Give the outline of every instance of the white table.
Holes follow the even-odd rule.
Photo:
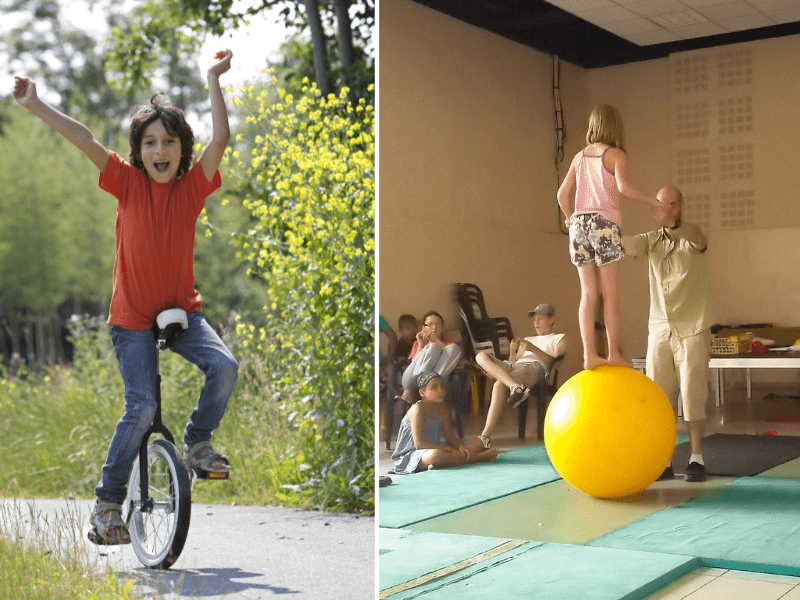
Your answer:
[[[746,369],[747,399],[751,399],[751,375],[750,370],[755,368],[768,369],[783,368],[800,369],[800,353],[776,353],[758,356],[751,355],[739,356],[711,356],[709,362],[709,368],[713,370],[716,396],[716,406],[718,407],[724,404],[724,369]]]

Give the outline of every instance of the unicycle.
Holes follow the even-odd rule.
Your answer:
[[[153,569],[167,569],[177,561],[185,545],[191,517],[191,493],[196,479],[229,479],[229,473],[209,472],[198,468],[189,472],[182,456],[175,445],[173,436],[162,422],[161,408],[162,402],[161,391],[160,352],[170,347],[184,330],[188,328],[188,319],[184,310],[170,309],[159,314],[153,329],[157,351],[156,406],[153,422],[142,438],[138,455],[129,477],[127,497],[123,506],[123,514],[131,539],[134,552],[144,565]],[[87,534],[91,542],[98,544],[106,544],[94,528]],[[156,433],[164,438],[149,442],[149,438]]]
[[[170,346],[188,325],[187,313],[179,309],[170,309],[159,314],[153,329],[157,351],[156,398],[156,409],[153,422],[142,438],[138,456],[129,477],[127,497],[123,506],[123,517],[127,526],[135,554],[145,566],[155,569],[167,569],[177,560],[181,553],[187,537],[191,513],[191,495],[192,483],[182,456],[175,447],[174,438],[162,422],[161,411],[161,381],[159,353]],[[99,545],[108,544],[94,528],[88,532],[89,541]],[[152,434],[159,434],[166,438],[147,443]]]
[[[131,472],[128,485],[128,495],[124,507],[127,511],[126,520],[135,554],[145,566],[155,569],[167,569],[177,561],[183,549],[187,537],[191,514],[191,493],[196,479],[229,479],[229,473],[210,472],[199,468],[189,471],[180,452],[176,448],[173,437],[161,420],[161,383],[160,362],[157,356],[156,410],[152,424],[142,439],[138,457]],[[170,309],[158,314],[154,331],[158,353],[170,347],[184,330],[188,328],[188,317],[182,309]],[[152,434],[160,434],[163,438],[147,443]]]

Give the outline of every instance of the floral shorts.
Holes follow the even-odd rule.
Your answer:
[[[619,226],[597,213],[578,214],[572,218],[570,229],[570,259],[575,266],[579,267],[594,263],[599,266],[606,265],[623,258],[625,254],[621,238],[621,232]]]

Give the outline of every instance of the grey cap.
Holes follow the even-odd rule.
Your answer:
[[[527,313],[528,317],[532,317],[536,314],[540,314],[551,317],[555,315],[555,309],[549,304],[544,303],[537,305],[535,309],[531,310]]]

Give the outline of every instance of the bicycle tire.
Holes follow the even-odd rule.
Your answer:
[[[191,483],[184,461],[173,444],[160,439],[148,444],[148,479],[149,495],[154,501],[152,512],[142,512],[139,470],[139,459],[137,458],[130,476],[126,504],[128,511],[127,521],[134,552],[145,567],[161,570],[167,569],[177,561],[185,545],[191,517]]]

